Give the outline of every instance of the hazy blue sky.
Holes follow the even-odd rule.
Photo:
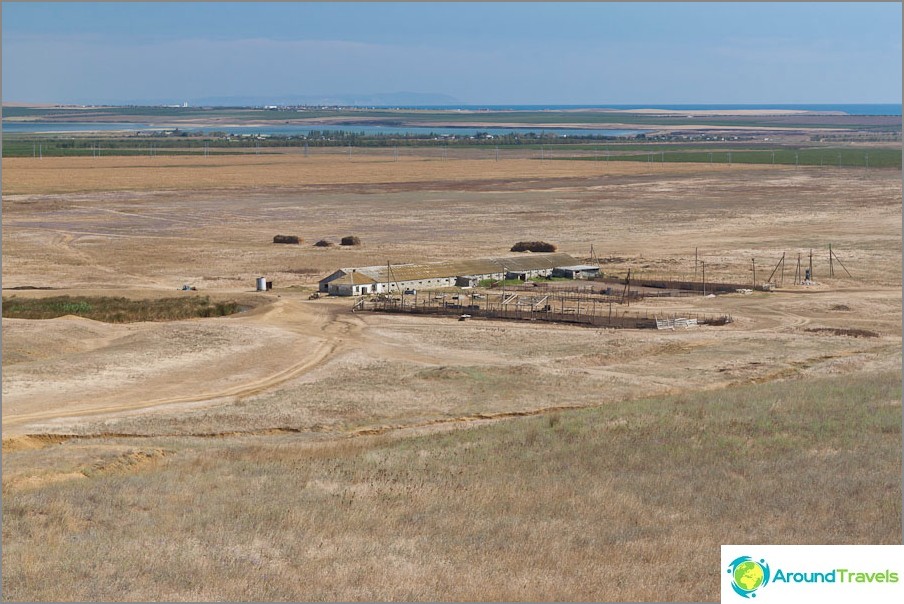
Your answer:
[[[365,94],[411,91],[449,95],[461,103],[490,104],[771,103],[900,103],[902,86],[902,6],[898,3],[178,3],[25,3],[2,2],[2,92],[4,101],[88,103],[97,102],[180,102],[212,97]]]

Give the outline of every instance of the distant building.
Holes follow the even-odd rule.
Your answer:
[[[349,296],[377,293],[399,292],[409,289],[433,289],[452,286],[473,287],[483,280],[519,279],[526,280],[531,278],[552,276],[558,268],[573,269],[584,266],[570,255],[561,253],[530,253],[521,255],[418,264],[385,265],[350,268],[341,268],[319,281],[319,291],[330,295]],[[591,269],[596,269],[597,275],[600,268],[593,266],[585,270],[573,270],[572,274],[589,275]]]

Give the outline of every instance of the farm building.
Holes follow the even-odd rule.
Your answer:
[[[563,277],[573,279],[584,279],[598,276],[600,272],[599,266],[591,265],[579,265],[569,266],[557,267],[552,271],[552,276],[557,277]]]
[[[531,278],[552,276],[557,268],[575,269],[580,266],[577,260],[568,254],[558,253],[536,253],[523,255],[418,264],[385,265],[351,268],[341,268],[319,281],[319,291],[333,295],[344,296],[403,291],[410,289],[432,289],[451,286],[468,287],[476,286],[479,281],[489,279],[499,280],[505,278],[526,280]]]

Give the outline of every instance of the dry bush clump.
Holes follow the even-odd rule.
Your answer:
[[[807,328],[806,331],[814,333],[825,333],[833,335],[854,337],[875,338],[879,337],[879,334],[870,330],[850,328],[840,328],[818,327]]]
[[[276,235],[273,239],[273,243],[284,244],[299,244],[303,241],[298,236],[292,235]]]
[[[317,241],[314,245],[316,247],[331,247],[335,244],[333,242],[326,240],[322,239]]]
[[[522,252],[526,251],[535,252],[554,252],[557,250],[557,246],[548,242],[538,241],[521,241],[512,246],[510,251],[515,252]]]
[[[345,246],[356,246],[361,245],[361,241],[359,237],[353,235],[351,236],[346,236],[341,239],[340,245]]]

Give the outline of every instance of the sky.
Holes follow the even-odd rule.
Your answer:
[[[147,2],[54,3],[2,2],[2,95],[4,102],[65,103],[196,103],[211,99],[358,96],[415,91],[460,104],[676,104],[901,103],[902,82],[902,3],[775,3],[642,3],[427,2],[377,3]]]

